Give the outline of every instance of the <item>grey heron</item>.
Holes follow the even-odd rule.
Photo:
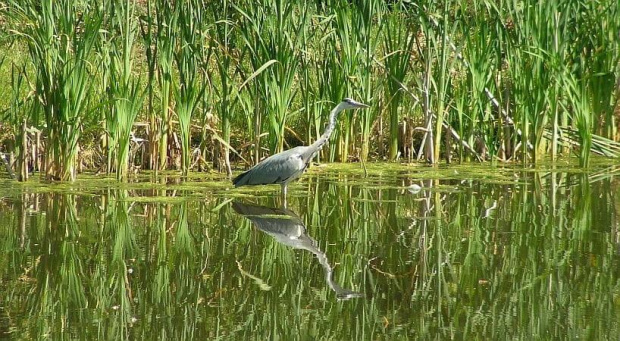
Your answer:
[[[235,187],[249,185],[281,184],[283,205],[286,206],[287,187],[288,183],[299,178],[303,173],[312,159],[329,139],[335,127],[339,113],[347,109],[355,109],[368,108],[368,105],[358,102],[349,98],[345,98],[330,113],[328,124],[323,134],[319,139],[309,146],[299,146],[271,156],[263,160],[250,169],[240,174],[232,180]]]
[[[306,234],[305,226],[301,218],[292,211],[287,209],[273,208],[263,206],[244,204],[237,202],[233,202],[232,206],[235,211],[248,219],[261,231],[273,237],[275,241],[295,249],[299,249],[306,250],[314,254],[325,271],[325,277],[327,284],[335,293],[337,298],[341,300],[364,297],[363,293],[358,292],[343,288],[333,281],[333,270],[325,253],[318,248],[316,241]]]

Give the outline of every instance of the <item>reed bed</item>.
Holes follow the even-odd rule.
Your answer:
[[[314,141],[322,132],[330,107],[346,96],[371,104],[371,110],[343,115],[333,140],[318,159],[346,161],[421,159],[436,165],[443,161],[494,160],[530,163],[572,154],[588,167],[591,151],[607,150],[606,156],[617,157],[618,123],[619,10],[617,1],[519,1],[515,0],[455,2],[365,0],[352,3],[340,0],[298,3],[280,0],[216,2],[201,0],[185,2],[119,0],[113,3],[96,1],[5,1],[0,4],[1,44],[12,49],[3,49],[0,66],[12,95],[1,97],[3,154],[14,155],[11,167],[32,172],[38,169],[30,153],[19,152],[34,144],[44,158],[42,174],[49,179],[72,180],[82,166],[116,174],[119,180],[140,169],[192,171],[214,168],[232,174],[233,165],[244,168],[275,152]],[[23,134],[23,130],[42,132],[41,143],[35,143],[33,134]],[[137,158],[140,147],[147,157]],[[19,57],[12,51],[26,51]]]

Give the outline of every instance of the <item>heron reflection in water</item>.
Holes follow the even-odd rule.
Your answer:
[[[333,281],[333,270],[325,253],[317,247],[317,242],[306,234],[305,226],[300,217],[290,210],[283,208],[272,208],[263,206],[244,204],[237,202],[233,202],[232,206],[235,211],[250,220],[261,231],[271,236],[278,242],[293,248],[307,250],[314,254],[324,269],[327,284],[335,293],[337,298],[342,300],[363,297],[363,293],[357,292],[343,288]]]

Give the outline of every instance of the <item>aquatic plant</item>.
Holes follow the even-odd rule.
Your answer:
[[[142,104],[145,92],[140,88],[140,80],[134,73],[133,65],[135,45],[135,37],[137,26],[137,18],[134,14],[135,4],[130,0],[116,0],[107,3],[115,9],[107,9],[112,14],[110,26],[111,36],[105,51],[109,53],[109,69],[108,74],[110,78],[108,84],[108,89],[110,108],[106,114],[107,127],[110,140],[108,147],[108,172],[113,167],[116,171],[117,180],[126,180],[128,175],[130,163],[129,155],[134,123],[139,112],[142,108]],[[111,166],[112,155],[115,155],[115,167]]]
[[[574,153],[587,166],[590,152],[616,157],[618,93],[615,89],[620,61],[617,36],[619,7],[616,1],[578,1],[480,0],[457,2],[364,0],[352,3],[340,0],[300,3],[279,0],[219,2],[196,0],[188,2],[118,0],[115,6],[94,0],[37,2],[10,0],[0,4],[0,25],[8,28],[0,43],[15,47],[0,51],[0,60],[12,57],[26,81],[16,102],[0,96],[0,105],[7,120],[11,103],[34,107],[20,110],[11,125],[24,123],[41,131],[48,179],[74,179],[79,145],[91,154],[107,156],[106,165],[94,164],[95,168],[126,174],[128,137],[133,132],[139,141],[148,140],[148,156],[139,167],[155,169],[177,168],[187,174],[199,158],[201,170],[209,157],[215,168],[232,175],[231,161],[257,163],[267,155],[295,145],[310,144],[321,135],[331,105],[349,96],[371,104],[371,110],[343,116],[333,141],[318,158],[333,161],[397,159],[400,151],[438,165],[443,159],[535,162]],[[20,48],[29,51],[23,57],[9,53]],[[137,128],[136,121],[147,122],[148,129]],[[6,86],[19,86],[7,76]],[[11,73],[6,61],[0,70]],[[18,144],[11,144],[9,152],[17,151]],[[135,37],[139,25],[142,39]],[[4,140],[14,137],[5,133]]]
[[[190,167],[191,147],[190,143],[192,118],[206,88],[206,82],[200,77],[203,72],[199,69],[209,60],[202,60],[203,37],[205,16],[202,1],[195,0],[176,3],[175,10],[178,16],[179,41],[174,53],[174,59],[177,67],[179,83],[175,86],[176,102],[175,111],[179,121],[179,128],[181,143],[181,170],[184,175],[188,174]]]
[[[48,179],[73,180],[77,175],[76,163],[80,135],[87,112],[86,103],[94,85],[88,79],[91,71],[89,62],[94,44],[98,38],[103,14],[97,9],[96,4],[64,0],[56,1],[49,0],[41,1],[28,0],[24,1],[9,0],[6,10],[14,21],[13,33],[21,38],[28,48],[29,56],[34,68],[36,101],[37,109],[44,113],[47,142],[45,152],[45,174]]]

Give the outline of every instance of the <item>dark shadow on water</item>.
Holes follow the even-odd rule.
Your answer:
[[[364,297],[363,293],[358,292],[343,288],[333,281],[333,270],[325,253],[318,248],[316,241],[306,234],[306,228],[301,218],[291,210],[284,208],[276,208],[233,202],[232,207],[238,213],[251,221],[256,228],[274,238],[277,242],[293,248],[306,250],[314,254],[323,268],[325,272],[326,281],[329,287],[335,292],[336,296],[339,300],[345,300]]]

